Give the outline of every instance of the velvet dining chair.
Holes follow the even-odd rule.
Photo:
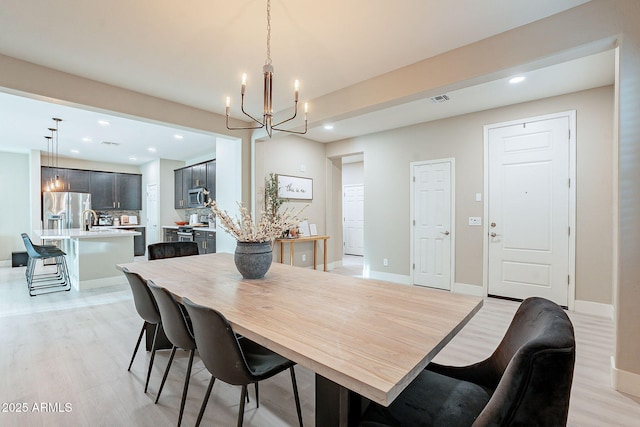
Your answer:
[[[189,351],[189,357],[179,412],[177,425],[180,426],[184,411],[193,361],[196,348],[196,343],[193,337],[189,320],[183,307],[166,288],[159,287],[150,280],[147,283],[157,303],[163,322],[163,328],[167,337],[172,344],[172,349],[155,402],[158,402],[171,367],[177,348]]]
[[[361,419],[361,427],[405,426],[470,426],[477,427],[500,426],[566,426],[575,359],[575,342],[573,325],[561,306],[542,298],[528,298],[520,305],[504,337],[492,355],[483,361],[468,366],[456,367],[432,363],[387,407],[371,403]]]
[[[238,337],[225,317],[218,311],[194,303],[187,298],[181,299],[190,316],[193,326],[194,335],[200,356],[205,366],[212,376],[208,387],[196,422],[196,427],[200,425],[214,384],[216,379],[232,385],[242,386],[237,426],[242,426],[243,422],[245,402],[247,395],[247,386],[269,378],[287,369],[290,371],[299,425],[303,425],[299,398],[294,368],[295,363],[244,337]],[[258,395],[255,400],[259,403]]]
[[[161,242],[148,245],[148,259],[152,260],[169,258],[187,256],[198,255],[199,253],[197,242],[192,241],[188,242]]]

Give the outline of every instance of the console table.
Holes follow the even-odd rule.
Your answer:
[[[294,251],[295,243],[308,242],[313,241],[313,268],[316,269],[317,261],[316,263],[317,245],[317,240],[323,240],[324,270],[326,273],[327,269],[327,240],[330,237],[326,235],[319,235],[317,236],[309,236],[293,238],[279,238],[275,241],[280,243],[280,262],[283,263],[284,247],[284,243],[290,243],[290,265],[294,266]]]

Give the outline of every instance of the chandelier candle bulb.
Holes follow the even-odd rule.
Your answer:
[[[242,75],[242,81],[241,94],[244,95],[245,93],[246,87],[247,75],[248,74],[244,73]]]

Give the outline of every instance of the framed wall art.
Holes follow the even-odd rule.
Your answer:
[[[306,178],[277,174],[278,197],[280,198],[294,200],[313,200],[313,182],[312,178]]]

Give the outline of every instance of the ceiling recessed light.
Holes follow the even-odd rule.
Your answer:
[[[70,152],[74,154],[79,154],[79,150],[75,149],[71,149]]]
[[[330,130],[334,129],[334,125],[330,124],[326,124],[325,126],[324,124],[324,129],[326,130]]]
[[[81,141],[86,142],[92,142],[92,139],[88,137],[85,137],[81,139],[83,140]]]
[[[110,122],[106,120],[100,119],[102,120],[98,120],[98,124],[102,126],[106,126],[110,125]]]
[[[156,148],[152,147],[149,147],[147,150],[150,152],[156,152]]]
[[[522,82],[526,79],[524,76],[518,76],[511,78],[508,83],[515,84]]]
[[[174,134],[174,138],[180,140],[182,140],[184,138],[183,135],[178,134]]]

